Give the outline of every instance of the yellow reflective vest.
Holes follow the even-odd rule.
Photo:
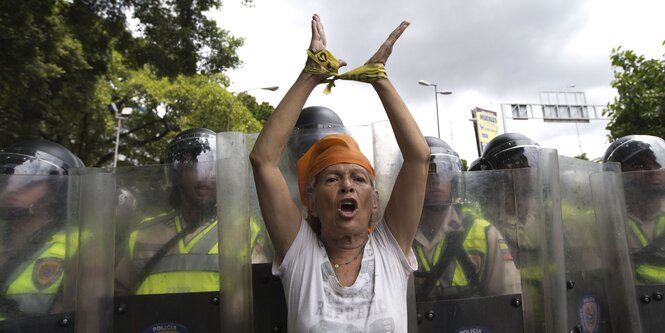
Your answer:
[[[653,284],[665,284],[665,266],[653,263],[635,262],[635,272],[637,280],[642,283]],[[649,246],[651,242],[646,235],[645,236],[638,224],[633,220],[629,218],[628,226],[632,233],[637,239],[642,248]],[[659,237],[665,234],[665,214],[661,214],[656,223],[655,230],[655,237]]]
[[[66,256],[66,234],[63,230],[56,233],[47,241],[41,247],[31,258],[26,258],[25,262],[16,269],[14,274],[8,279],[9,283],[0,287],[7,290],[3,296],[16,303],[17,309],[0,309],[0,320],[8,319],[8,314],[4,311],[19,311],[25,314],[48,314],[52,307],[57,293],[62,283],[64,272],[64,263]]]
[[[480,263],[479,271],[482,275],[486,261],[488,248],[487,239],[487,231],[491,224],[485,220],[474,217],[469,229],[463,242],[463,247],[467,255],[471,254],[479,257],[472,261]],[[427,272],[432,272],[442,259],[441,257],[443,253],[445,239],[436,244],[436,249],[433,253],[432,258],[428,258],[425,250],[422,244],[415,242],[416,256],[420,267]],[[437,288],[456,287],[465,287],[469,285],[469,278],[465,272],[458,259],[455,259],[455,269],[453,274],[452,281],[444,281],[445,286],[441,286],[441,278],[436,283]]]
[[[219,273],[218,221],[216,219],[209,222],[206,226],[192,234],[179,238],[175,244],[160,258],[156,262],[152,268],[141,277],[135,294],[153,294],[186,293],[218,291],[220,286]],[[132,261],[141,262],[144,266],[150,259],[166,242],[149,242],[151,234],[156,231],[149,227],[157,223],[165,226],[160,231],[167,231],[169,239],[184,231],[179,213],[171,212],[159,216],[147,219],[141,222],[143,226],[131,233],[129,240],[130,245],[129,252]],[[251,247],[255,243],[259,228],[252,223]]]

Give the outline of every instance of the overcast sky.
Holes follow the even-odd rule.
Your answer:
[[[418,85],[418,79],[438,84],[438,90],[453,90],[453,95],[438,95],[441,137],[450,144],[452,124],[452,147],[469,162],[477,158],[473,129],[469,120],[471,108],[479,107],[499,112],[501,103],[539,103],[539,91],[585,91],[588,104],[604,105],[616,95],[610,84],[613,77],[609,57],[612,48],[620,46],[651,58],[662,58],[665,48],[661,45],[665,37],[665,2],[652,0],[539,0],[425,1],[364,0],[313,1],[309,0],[255,0],[252,8],[243,7],[240,0],[225,0],[223,10],[211,14],[222,28],[229,30],[232,35],[245,38],[245,44],[238,52],[245,65],[228,73],[232,83],[229,90],[238,92],[258,87],[278,85],[280,89],[275,92],[254,89],[249,92],[259,100],[277,105],[303,67],[310,38],[310,20],[313,13],[321,16],[327,34],[328,48],[335,56],[349,62],[348,70],[362,65],[402,20],[410,21],[411,25],[398,41],[386,67],[388,75],[409,107],[424,135],[437,136],[434,88]],[[592,158],[601,156],[607,145],[603,130],[590,130],[604,127],[604,122],[593,122],[589,125],[561,125],[538,123],[508,125],[508,131],[525,132],[545,147],[557,148],[562,155],[572,156],[584,151]],[[378,99],[370,85],[348,81],[338,81],[331,95],[322,95],[323,86],[317,87],[306,105],[324,105],[336,111],[347,125],[364,125],[387,119]]]

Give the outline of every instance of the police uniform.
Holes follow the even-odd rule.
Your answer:
[[[642,221],[635,216],[629,214],[628,223],[628,239],[629,247],[633,250],[635,257],[635,275],[638,283],[643,284],[665,284],[665,265],[663,265],[665,258],[659,257],[656,259],[654,254],[649,258],[644,258],[644,260],[640,260],[640,253],[651,246],[655,238],[665,237],[665,210],[661,209],[660,212],[648,221]]]
[[[191,231],[184,230],[180,214],[175,211],[143,220],[135,231],[130,234],[129,242],[128,255],[123,258],[116,273],[118,293],[153,294],[184,293],[212,291],[219,291],[218,241],[217,220],[212,218]],[[151,268],[144,267],[152,260]],[[160,258],[153,259],[157,254]],[[161,250],[164,254],[158,255]]]
[[[3,272],[3,274],[9,274],[6,282],[1,285],[2,290],[0,304],[0,321],[19,314],[42,314],[49,313],[53,308],[56,295],[62,283],[64,272],[64,265],[66,250],[66,234],[62,230],[52,235],[44,243],[40,242],[39,247],[33,254],[11,272]],[[11,255],[9,250],[0,252],[0,257],[4,262],[1,266],[8,262]],[[24,255],[21,253],[13,255]]]
[[[664,186],[663,180],[665,164],[665,140],[660,137],[648,135],[629,135],[620,138],[611,143],[603,157],[603,162],[619,162],[624,173],[625,193],[628,212],[628,218],[626,224],[628,244],[633,253],[636,283],[641,284],[665,284],[665,237],[665,204],[663,200]],[[647,220],[640,219],[636,215],[654,212]]]
[[[420,228],[415,236],[414,251],[419,263],[419,272],[429,273],[436,271],[436,267],[442,263],[446,244],[446,236],[450,233],[465,233],[462,245],[465,255],[471,263],[475,272],[469,272],[459,258],[455,258],[454,264],[450,263],[438,280],[431,296],[449,298],[477,296],[511,294],[520,292],[520,277],[507,244],[497,229],[492,226],[488,221],[477,216],[472,210],[467,208],[461,212],[457,209],[449,209],[446,220],[430,239]],[[427,279],[422,277],[416,280],[416,291],[420,290]],[[473,278],[469,275],[473,274],[478,278],[479,286],[473,286]]]
[[[66,176],[72,168],[85,167],[84,163],[64,146],[45,140],[32,140],[18,143],[0,151],[0,167],[1,183],[0,194],[2,201],[0,226],[4,229],[0,233],[0,320],[19,317],[49,314],[60,310],[62,300],[57,296],[60,292],[65,270],[65,260],[74,253],[67,253],[67,235],[63,225],[67,188]],[[33,191],[34,186],[46,186],[46,190]]]
[[[129,239],[128,257],[123,258],[116,273],[118,294],[154,294],[185,293],[219,291],[219,266],[218,223],[216,219],[210,219],[191,231],[184,230],[181,215],[172,210],[171,212],[146,219],[141,222],[137,230],[132,232]],[[259,236],[259,228],[256,220],[252,218],[250,246],[254,247]],[[252,255],[262,259],[266,255],[264,249],[253,250]],[[145,266],[153,259],[149,271],[145,271]],[[163,249],[169,241],[172,245],[167,249]],[[163,254],[157,254],[161,251],[168,250]]]

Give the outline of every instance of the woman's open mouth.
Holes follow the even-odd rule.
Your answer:
[[[357,206],[357,201],[354,199],[348,198],[350,199],[344,199],[340,201],[338,208],[338,215],[341,217],[346,219],[350,219],[354,217],[356,213],[358,205]]]

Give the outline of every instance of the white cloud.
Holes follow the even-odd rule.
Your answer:
[[[476,107],[499,111],[501,102],[538,103],[538,92],[542,90],[564,90],[573,83],[577,90],[586,91],[588,103],[605,105],[616,94],[609,86],[612,76],[609,58],[610,50],[619,45],[650,57],[661,57],[665,50],[661,45],[665,37],[665,21],[661,18],[665,6],[662,2],[646,0],[564,0],[458,1],[339,0],[332,2],[296,0],[254,0],[254,8],[245,8],[237,1],[225,1],[222,11],[213,15],[221,26],[236,36],[245,37],[245,46],[238,52],[245,65],[229,73],[232,91],[241,91],[257,87],[279,85],[279,91],[251,90],[256,99],[277,105],[303,67],[310,34],[310,16],[319,13],[325,25],[330,50],[338,57],[347,60],[351,69],[362,64],[402,19],[412,23],[397,43],[386,70],[426,135],[437,136],[433,88],[417,85],[420,79],[439,84],[440,90],[454,90],[452,95],[439,97],[440,125],[443,140],[450,141],[450,123],[454,127],[452,144],[462,157],[471,160],[476,158],[474,135],[469,120],[470,110]],[[386,118],[378,99],[369,86],[352,82],[339,82],[331,95],[322,95],[322,85],[311,96],[306,105],[325,105],[336,111],[347,125],[368,124]],[[578,155],[579,147],[576,131],[569,126],[555,134],[542,130],[537,139],[542,145],[556,148],[568,155]],[[592,158],[607,145],[605,134],[588,137],[583,130],[582,147]]]

